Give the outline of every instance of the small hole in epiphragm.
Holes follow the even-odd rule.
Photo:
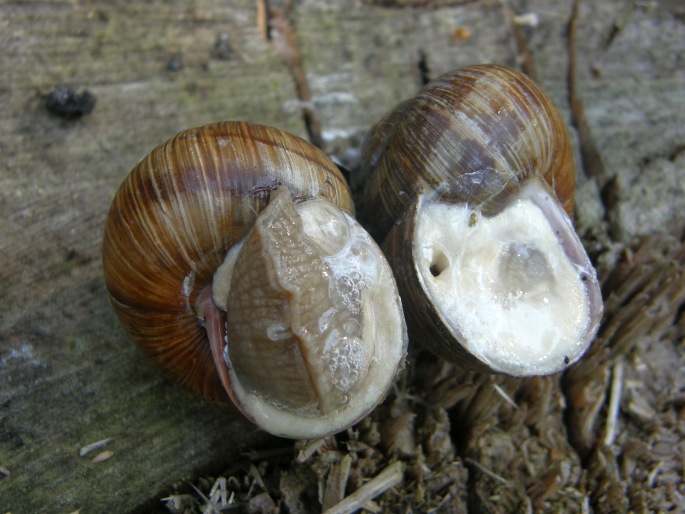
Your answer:
[[[449,261],[447,257],[444,253],[438,251],[434,253],[433,257],[429,270],[433,277],[438,277],[449,265]]]

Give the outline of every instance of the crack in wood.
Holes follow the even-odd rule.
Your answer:
[[[616,176],[609,176],[586,118],[583,100],[578,96],[577,84],[576,28],[579,18],[581,0],[574,0],[568,26],[568,40],[567,44],[568,58],[568,71],[567,78],[568,100],[571,112],[571,123],[577,132],[580,149],[581,166],[588,178],[596,181],[600,194],[604,214],[603,218],[607,225],[607,234],[609,238],[616,239],[620,237],[620,227],[616,219],[615,210],[620,198],[619,184]]]
[[[628,23],[635,9],[635,2],[630,1],[625,3],[624,7],[619,12],[616,17],[604,44],[604,49],[607,50],[618,35]]]
[[[579,19],[580,0],[575,0],[573,6],[568,28],[568,53],[569,57],[568,70],[568,97],[571,110],[571,123],[577,131],[579,137],[582,166],[588,176],[597,179],[600,189],[604,186],[607,180],[605,170],[602,159],[590,130],[585,114],[583,101],[577,94],[577,64],[575,38],[576,27]]]
[[[419,57],[416,66],[419,74],[420,86],[422,87],[428,84],[431,80],[431,76],[430,67],[429,67],[426,53],[423,49],[419,49],[418,56]]]
[[[298,43],[296,31],[289,20],[290,6],[282,7],[270,6],[266,0],[258,0],[258,27],[263,36],[271,45],[282,62],[288,70],[295,85],[295,91],[301,106],[303,120],[311,143],[320,149],[325,150],[325,144],[322,134],[322,126],[314,106],[308,81],[304,68]]]
[[[527,40],[525,26],[518,22],[509,2],[503,1],[502,6],[505,18],[511,27],[512,33],[517,51],[516,61],[520,63],[523,72],[534,81],[537,81],[537,73],[532,53],[529,48]]]

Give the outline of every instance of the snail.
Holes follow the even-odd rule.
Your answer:
[[[114,309],[128,334],[144,354],[169,375],[211,401],[233,406],[263,430],[278,436],[306,439],[327,436],[356,423],[384,398],[403,364],[407,343],[406,328],[397,289],[390,268],[378,246],[353,217],[354,210],[349,189],[340,172],[326,155],[300,138],[274,128],[243,122],[221,122],[181,132],[156,148],[135,166],[115,195],[108,214],[103,243],[103,262],[107,289]]]
[[[381,243],[395,273],[405,310],[411,340],[421,341],[435,354],[478,371],[522,376],[551,374],[562,370],[582,357],[596,333],[603,310],[597,275],[573,226],[574,169],[571,149],[562,118],[555,105],[531,80],[515,70],[495,65],[478,65],[449,72],[427,84],[413,99],[402,102],[371,129],[362,146],[362,161],[353,183],[362,189],[358,219],[368,221],[368,229]]]

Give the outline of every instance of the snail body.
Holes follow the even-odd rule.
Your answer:
[[[596,273],[572,225],[574,173],[571,149],[562,118],[551,100],[535,84],[520,73],[502,66],[481,65],[451,71],[429,83],[412,99],[400,104],[374,127],[365,140],[358,183],[365,184],[359,213],[382,244],[397,278],[412,338],[423,343],[437,355],[477,370],[521,376],[556,373],[580,358],[592,341],[601,318],[602,304]]]
[[[384,397],[403,362],[407,341],[401,306],[391,271],[379,248],[353,217],[354,209],[347,185],[337,168],[322,152],[300,138],[273,128],[240,122],[222,122],[182,132],[156,148],[133,169],[116,194],[109,212],[103,244],[103,259],[106,283],[113,307],[128,334],[145,355],[169,375],[211,401],[234,406],[259,427],[276,435],[295,438],[321,437],[344,429],[362,418]]]

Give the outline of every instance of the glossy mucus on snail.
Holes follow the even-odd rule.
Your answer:
[[[347,184],[329,157],[305,141],[278,129],[242,122],[221,122],[181,132],[153,150],[129,174],[113,199],[106,225],[103,246],[104,273],[111,302],[128,335],[148,358],[172,377],[211,401],[232,405],[263,430],[276,435],[294,438],[317,438],[341,431],[358,421],[385,397],[405,359],[407,338],[401,304],[391,270],[378,246],[353,217],[354,209]]]
[[[557,373],[578,360],[590,345],[599,327],[603,306],[596,273],[573,226],[574,169],[571,148],[563,120],[555,105],[531,80],[513,69],[495,65],[478,65],[450,71],[427,84],[415,97],[398,105],[369,132],[363,145],[361,166],[353,183],[363,186],[359,215],[383,247],[397,278],[412,341],[420,342],[441,357],[479,371],[502,373],[519,376]]]

